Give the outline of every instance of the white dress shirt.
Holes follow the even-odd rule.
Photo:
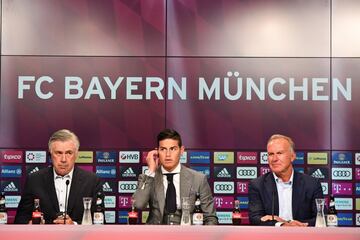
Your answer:
[[[74,169],[72,169],[68,174],[64,176],[60,176],[56,174],[55,170],[53,170],[54,172],[54,180],[56,193],[59,205],[59,208],[60,212],[65,212],[66,184],[66,180],[70,180],[70,182],[67,188],[67,198],[69,197],[69,193],[70,191],[73,173]]]
[[[173,177],[173,182],[175,187],[176,193],[176,201],[177,209],[181,209],[180,190],[180,175],[181,166],[180,162],[172,172],[169,172],[162,167],[164,166],[161,166],[161,170],[163,174],[163,178],[164,192],[165,197],[168,185],[167,176],[165,175],[164,174],[171,173],[176,173]]]
[[[292,209],[292,192],[293,188],[292,187],[293,185],[294,169],[288,182],[284,182],[273,173],[275,180],[278,194],[279,204],[279,217],[287,221],[289,221],[293,220]]]

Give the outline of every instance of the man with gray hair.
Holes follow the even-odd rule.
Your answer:
[[[249,217],[250,223],[254,225],[285,226],[314,226],[317,212],[315,198],[323,198],[323,194],[321,184],[317,179],[305,174],[294,171],[292,164],[296,158],[295,145],[291,138],[277,134],[270,137],[267,143],[268,161],[271,171],[260,177],[251,181],[249,185]]]
[[[77,136],[72,132],[66,129],[56,131],[50,138],[48,145],[52,163],[52,167],[42,169],[36,173],[30,174],[27,178],[23,193],[17,211],[15,219],[15,223],[20,224],[31,224],[32,214],[35,198],[40,199],[40,208],[43,212],[45,223],[64,224],[80,224],[82,220],[83,210],[83,197],[93,197],[93,204],[92,211],[95,207],[95,198],[97,193],[101,191],[101,186],[100,179],[93,173],[81,169],[75,166],[75,161],[78,156],[78,152],[80,144]]]

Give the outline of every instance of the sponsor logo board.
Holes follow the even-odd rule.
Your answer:
[[[138,151],[120,151],[119,154],[119,162],[122,163],[139,163],[140,161],[140,152]]]

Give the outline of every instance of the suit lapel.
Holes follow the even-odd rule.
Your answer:
[[[180,202],[183,196],[184,197],[189,197],[190,195],[191,186],[192,186],[191,180],[191,176],[189,173],[188,169],[182,165],[181,167],[180,176]]]
[[[294,174],[292,190],[292,209],[293,219],[297,219],[297,214],[299,203],[300,200],[301,202],[302,196],[299,194],[304,192],[303,191],[304,184],[303,184],[301,176],[294,170]]]
[[[59,212],[59,205],[55,188],[54,177],[53,168],[51,167],[50,166],[46,175],[44,175],[44,180],[45,188],[46,188],[49,195],[50,200],[51,204],[55,210],[55,212]]]
[[[267,176],[264,184],[265,184],[266,193],[268,200],[268,201],[270,204],[270,208],[272,211],[272,203],[274,203],[274,215],[278,215],[279,213],[279,205],[278,194],[276,185],[274,177],[272,173],[270,172],[268,176]]]
[[[83,180],[80,173],[79,172],[76,167],[74,169],[73,176],[71,180],[71,185],[69,193],[68,200],[67,212],[70,213],[71,213],[75,205],[77,197],[81,195],[79,194],[81,191],[80,186],[82,186],[82,182]],[[89,197],[93,197],[91,196],[86,196]]]
[[[161,214],[163,217],[164,212],[165,202],[165,198],[163,182],[163,175],[161,171],[161,168],[158,168],[156,173],[155,176],[155,193],[157,201],[158,201]]]

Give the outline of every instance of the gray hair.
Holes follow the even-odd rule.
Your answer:
[[[268,146],[270,142],[277,139],[282,139],[286,140],[289,144],[292,152],[295,152],[295,145],[293,141],[290,137],[283,135],[279,134],[275,134],[271,136],[267,142],[267,144]]]
[[[64,142],[70,140],[71,140],[75,143],[77,152],[81,144],[80,143],[78,138],[74,133],[69,130],[65,129],[61,129],[53,133],[49,140],[48,145],[50,153],[51,151],[51,144],[56,141],[60,141]]]

